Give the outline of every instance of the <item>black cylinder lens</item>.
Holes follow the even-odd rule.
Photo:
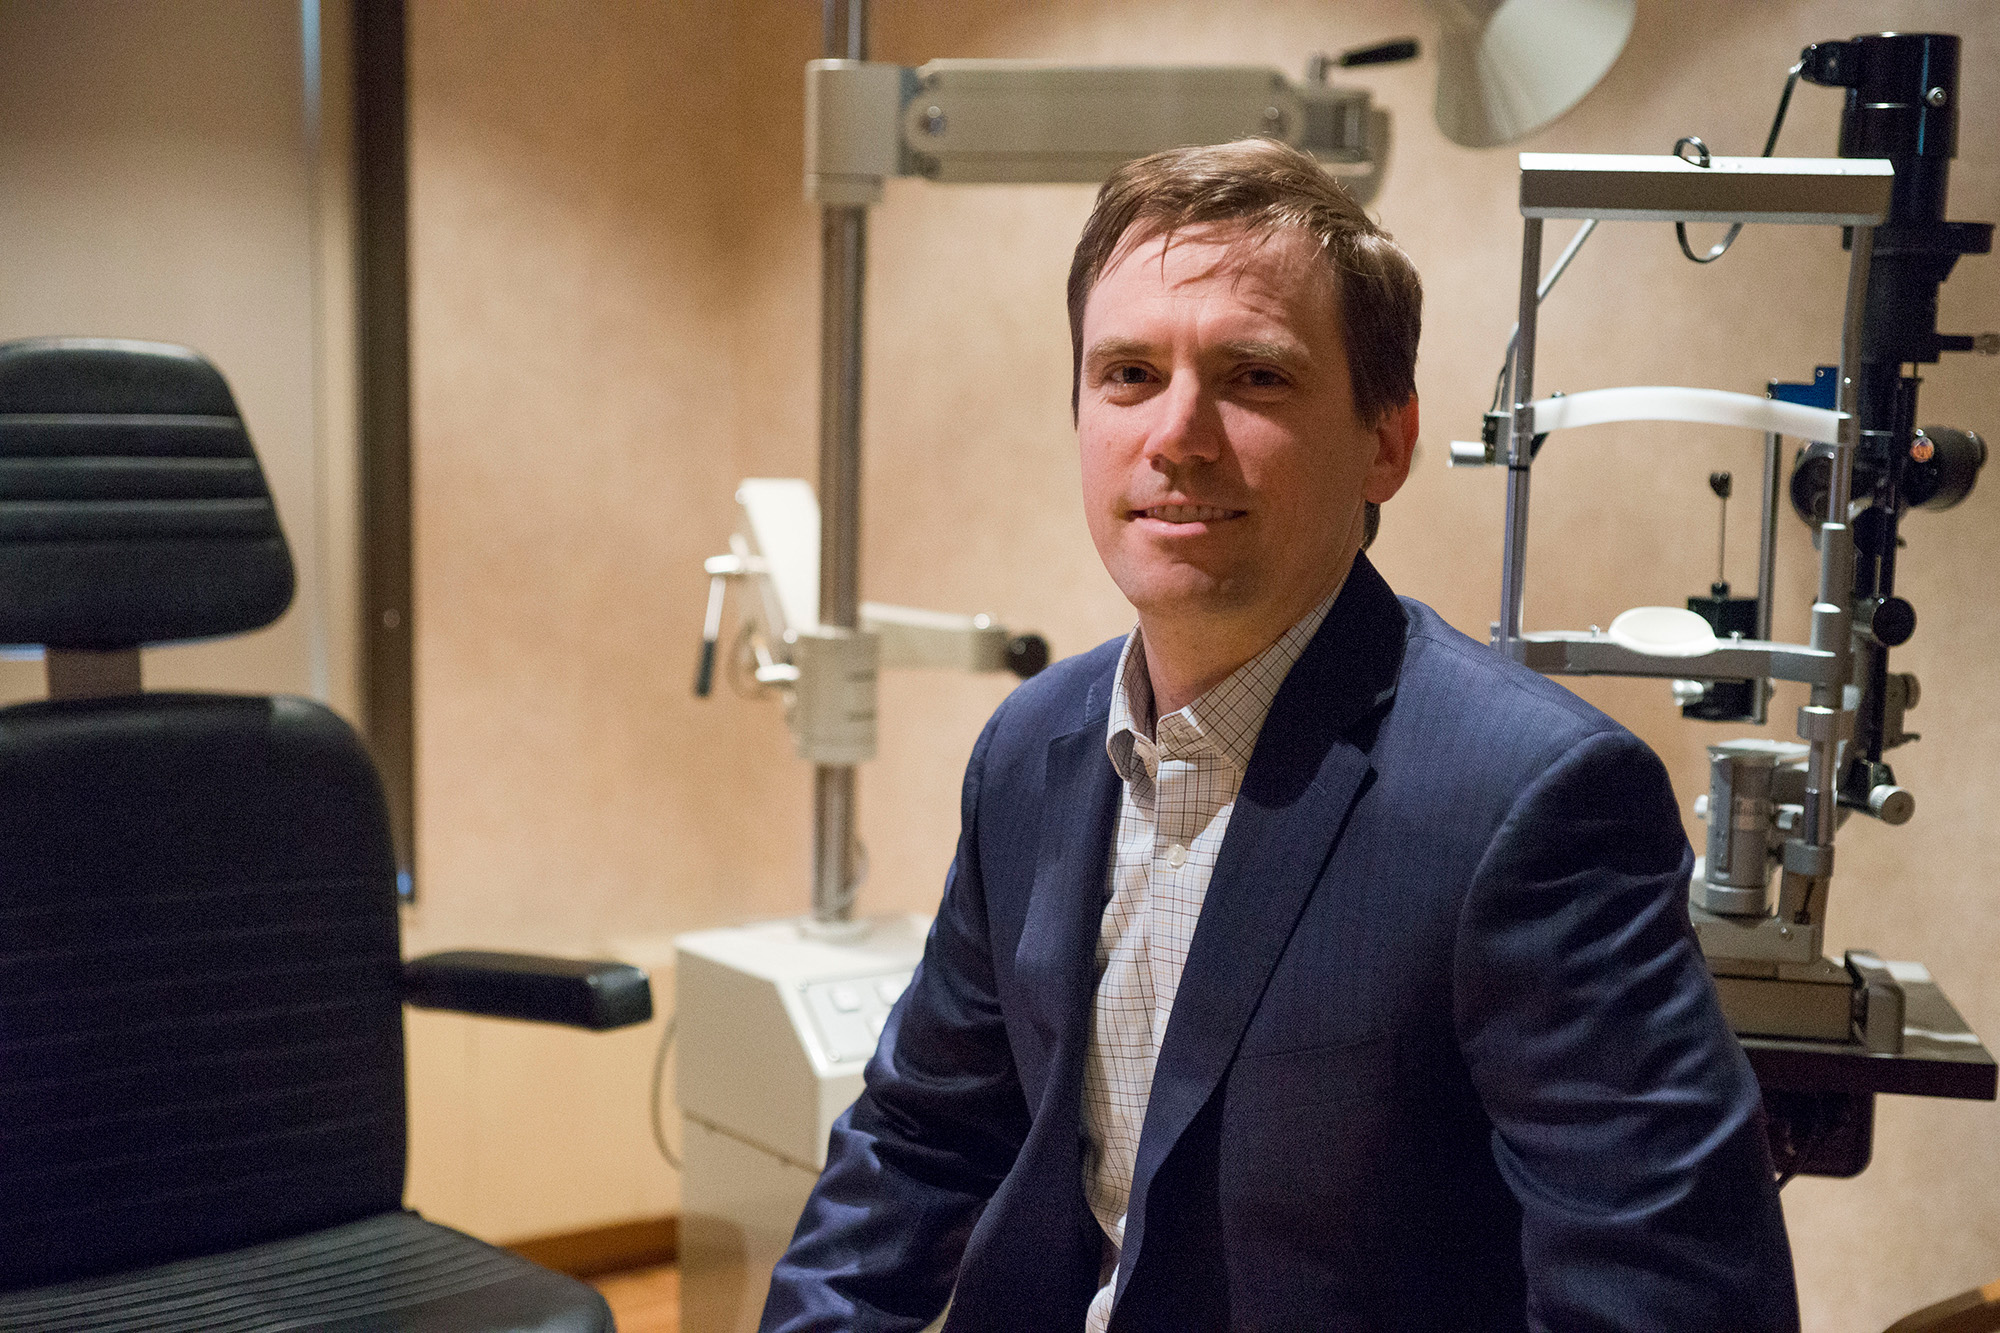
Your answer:
[[[1934,510],[1948,509],[1959,503],[1970,493],[1987,458],[1987,445],[1977,433],[1950,427],[1926,426],[1913,433],[1909,459],[1903,470],[1903,490],[1911,505]]]

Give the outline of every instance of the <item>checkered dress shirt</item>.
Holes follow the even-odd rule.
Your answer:
[[[1245,770],[1276,693],[1330,610],[1339,588],[1259,655],[1195,701],[1153,723],[1154,704],[1140,630],[1129,634],[1118,665],[1105,747],[1123,782],[1096,960],[1099,973],[1084,1078],[1085,1192],[1108,1241],[1101,1287],[1089,1307],[1085,1333],[1103,1333],[1111,1313],[1116,1256],[1123,1239],[1131,1183],[1158,1051],[1170,1017],[1189,946]]]

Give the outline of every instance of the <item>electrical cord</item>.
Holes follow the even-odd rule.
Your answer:
[[[1809,1166],[1822,1148],[1848,1127],[1853,1111],[1850,1103],[1841,1102],[1836,1110],[1829,1112],[1824,1103],[1811,1103],[1811,1113],[1804,1117],[1805,1125],[1802,1133],[1795,1133],[1799,1123],[1792,1113],[1781,1114],[1778,1118],[1784,1128],[1782,1162],[1776,1162],[1775,1188],[1781,1191]],[[1771,1113],[1774,1104],[1767,1101],[1767,1115]],[[1774,1145],[1774,1159],[1780,1157]],[[1785,1103],[1796,1107],[1798,1102]]]
[[[655,1055],[650,1083],[650,1126],[654,1143],[661,1156],[671,1168],[678,1172],[682,1169],[682,1160],[672,1149],[666,1138],[663,1117],[663,1081],[666,1062],[676,1034],[677,1015],[670,1015],[667,1020]]]
[[[1720,243],[1711,247],[1705,256],[1696,254],[1688,242],[1685,222],[1675,222],[1675,231],[1678,244],[1685,257],[1696,264],[1712,263],[1729,250],[1743,229],[1744,223],[1733,223]],[[1767,158],[1772,156],[1797,83],[1801,76],[1804,64],[1802,59],[1791,67],[1761,156]],[[1710,166],[1709,150],[1699,137],[1683,135],[1674,146],[1675,155],[1702,167]],[[1699,158],[1689,158],[1685,150],[1690,147],[1696,150]]]
[[[1802,1146],[1795,1148],[1785,1166],[1778,1173],[1775,1180],[1775,1189],[1781,1191],[1797,1177],[1839,1126],[1822,1123],[1817,1125],[1808,1133]]]

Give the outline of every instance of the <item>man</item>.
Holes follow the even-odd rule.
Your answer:
[[[772,1284],[766,1330],[918,1330],[947,1304],[950,1330],[1772,1329],[1797,1327],[1791,1271],[1750,1070],[1723,1022],[1685,917],[1690,855],[1660,763],[1615,722],[1391,593],[1360,551],[1375,511],[1406,479],[1418,426],[1413,379],[1421,287],[1407,259],[1303,154],[1258,140],[1139,160],[1107,181],[1079,246],[1069,285],[1085,510],[1099,554],[1140,617],[1131,636],[1060,664],[1019,688],[988,723],[967,767],[959,848],[923,963],[885,1031],[862,1097],[834,1128],[827,1167]]]

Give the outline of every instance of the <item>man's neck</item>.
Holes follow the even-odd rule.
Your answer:
[[[1242,620],[1214,613],[1178,615],[1140,612],[1139,622],[1144,644],[1146,668],[1153,696],[1155,721],[1192,703],[1267,649],[1310,612],[1349,576],[1351,562],[1339,578],[1315,589],[1278,615]]]
[[[1147,624],[1142,615],[1141,625],[1146,647],[1146,665],[1154,703],[1154,721],[1178,710],[1201,696],[1269,646],[1268,642],[1246,653],[1234,653],[1218,660],[1207,654],[1194,654],[1178,650],[1171,635]],[[1198,656],[1201,660],[1188,660]]]

